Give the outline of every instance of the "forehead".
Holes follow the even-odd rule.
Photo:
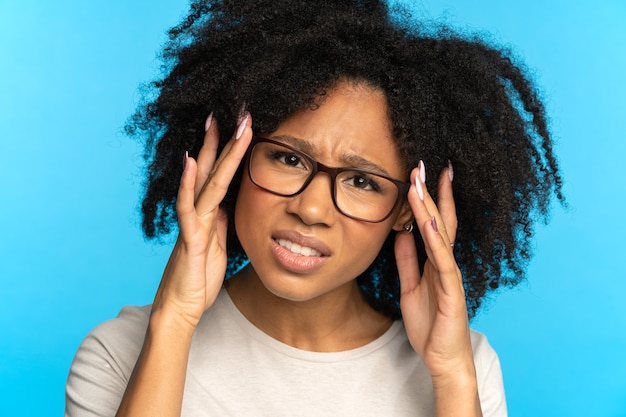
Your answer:
[[[297,112],[289,117],[279,125],[278,129],[267,136],[278,139],[291,137],[300,149],[314,157],[323,163],[331,166],[356,165],[361,159],[380,166],[390,175],[401,178],[406,175],[403,166],[393,134],[386,97],[382,91],[363,84],[344,81],[321,97],[315,109]]]

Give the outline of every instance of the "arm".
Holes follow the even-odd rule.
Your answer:
[[[165,270],[154,301],[143,346],[118,410],[117,416],[179,416],[181,411],[188,357],[194,330],[204,311],[213,304],[221,288],[226,268],[226,238],[227,218],[219,206],[250,142],[252,134],[248,115],[242,120],[236,133],[217,160],[218,133],[216,125],[208,118],[204,144],[199,154],[197,163],[186,155],[176,208],[179,221],[180,233]]]
[[[439,180],[439,209],[435,204],[425,188],[425,169],[422,161],[420,167],[412,172],[412,185],[408,194],[408,201],[425,244],[427,256],[423,274],[420,274],[415,243],[412,234],[402,233],[397,236],[395,250],[401,286],[401,309],[410,342],[429,370],[433,384],[436,416],[441,417],[483,416],[480,403],[461,273],[455,261],[451,245],[456,235],[456,217],[452,189],[452,167],[445,168]]]

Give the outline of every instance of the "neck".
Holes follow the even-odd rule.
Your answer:
[[[265,287],[252,268],[248,267],[230,279],[227,288],[229,295],[240,312],[253,324],[265,333],[286,344],[303,350],[323,352],[343,351],[360,347],[380,337],[391,325],[391,320],[373,309],[365,300],[354,280],[328,293],[306,301],[292,301],[276,296]]]

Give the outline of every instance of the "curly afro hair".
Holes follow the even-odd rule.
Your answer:
[[[500,50],[478,37],[463,36],[445,27],[428,27],[412,20],[410,14],[376,0],[209,0],[192,2],[189,16],[171,31],[162,56],[164,77],[151,83],[145,99],[125,126],[128,133],[144,141],[147,170],[142,210],[144,234],[149,238],[163,237],[176,228],[175,201],[182,169],[181,158],[185,150],[196,156],[203,142],[205,118],[211,111],[221,127],[220,150],[229,139],[243,105],[254,117],[256,132],[273,132],[284,119],[298,110],[314,108],[324,94],[341,80],[351,80],[377,88],[386,94],[393,133],[406,167],[415,167],[422,158],[429,172],[427,187],[436,200],[438,173],[450,160],[455,169],[454,192],[459,223],[454,253],[463,274],[469,315],[473,317],[489,291],[521,282],[529,255],[534,222],[547,219],[550,199],[554,196],[563,203],[560,178],[543,105],[533,84],[508,51]],[[375,309],[392,318],[399,318],[399,284],[391,233],[371,266],[357,279],[364,296]],[[229,276],[247,260],[233,228],[229,227]],[[241,178],[241,169],[222,204],[232,216]],[[422,238],[415,234],[420,260],[426,259]]]

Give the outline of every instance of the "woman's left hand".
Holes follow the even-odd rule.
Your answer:
[[[452,190],[452,167],[445,168],[439,178],[439,208],[429,195],[424,182],[425,178],[423,161],[418,168],[414,169],[411,175],[413,179],[408,195],[408,200],[425,245],[427,257],[422,275],[420,273],[414,237],[411,233],[398,233],[395,244],[395,252],[401,287],[401,311],[410,343],[420,356],[430,372],[435,388],[440,384],[467,383],[468,377],[476,379],[463,283],[461,274],[454,257],[452,245],[456,236],[457,223],[455,205]]]

